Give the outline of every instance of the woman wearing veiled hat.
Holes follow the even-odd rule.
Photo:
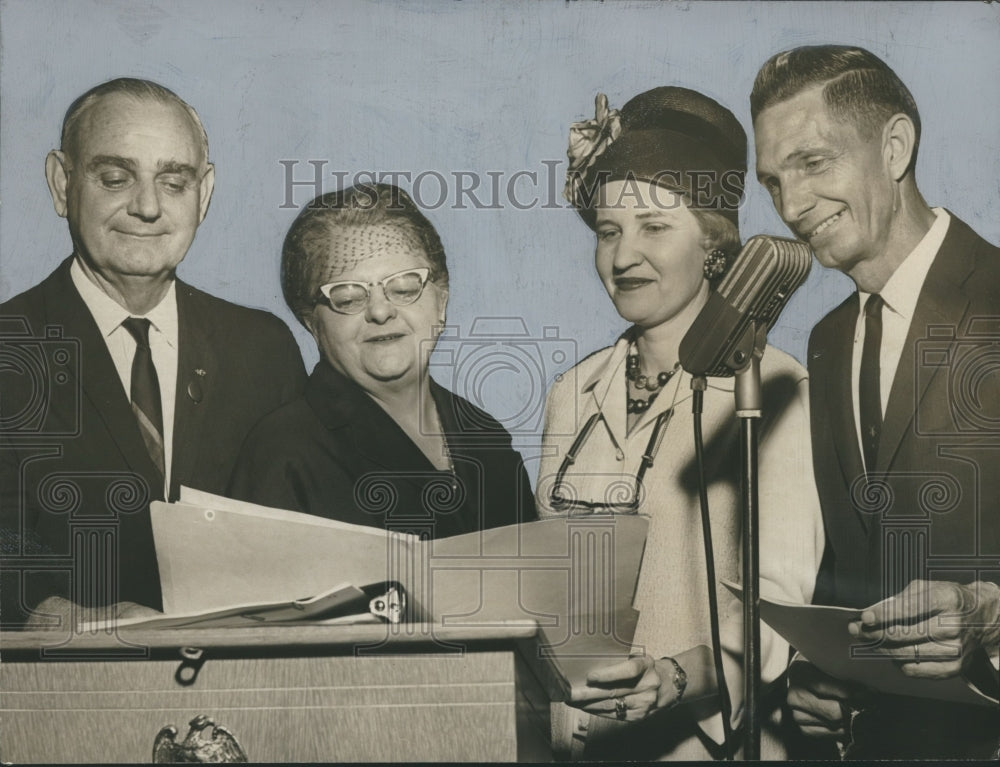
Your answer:
[[[703,430],[720,636],[730,703],[724,706],[713,664],[709,587],[693,440],[691,377],[679,365],[678,345],[740,247],[738,216],[746,168],[746,135],[732,113],[708,97],[681,87],[660,87],[634,97],[619,112],[609,110],[605,96],[597,96],[597,119],[572,126],[566,196],[596,235],[595,267],[620,316],[630,324],[614,345],[590,355],[552,387],[547,399],[545,444],[536,497],[541,514],[640,513],[649,518],[649,530],[633,606],[640,612],[630,659],[592,669],[585,688],[574,690],[572,705],[603,718],[589,723],[585,758],[646,759],[709,759],[724,753],[723,711],[734,729],[742,718],[742,606],[718,581],[740,579],[739,424],[734,412],[733,378],[708,378],[704,399]],[[761,595],[797,603],[810,603],[824,540],[812,470],[805,368],[780,350],[768,346],[761,362],[764,402],[759,457]],[[789,646],[763,625],[761,654],[764,683],[774,682],[786,668]],[[785,754],[764,713],[763,758],[780,758]]]
[[[282,289],[289,307],[314,337],[321,355],[302,396],[264,417],[248,435],[231,478],[229,492],[233,498],[362,525],[388,528],[434,538],[462,534],[536,519],[535,506],[520,455],[512,448],[510,435],[496,419],[435,382],[429,374],[430,355],[444,326],[450,284],[445,252],[436,229],[405,191],[389,184],[362,184],[318,196],[301,211],[286,235],[282,255]]]

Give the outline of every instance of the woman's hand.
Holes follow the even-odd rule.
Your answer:
[[[588,674],[586,687],[574,689],[571,694],[570,704],[592,714],[622,720],[635,721],[643,719],[655,711],[673,706],[678,701],[678,690],[674,683],[676,672],[674,665],[669,659],[655,660],[646,656],[636,656],[621,662],[594,670]]]

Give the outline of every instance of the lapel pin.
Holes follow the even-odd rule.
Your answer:
[[[197,377],[189,382],[186,390],[189,398],[196,404],[200,403],[202,401],[204,394],[200,379],[198,378],[206,376],[204,369],[196,369],[195,373]]]

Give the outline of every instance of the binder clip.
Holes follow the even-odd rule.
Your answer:
[[[372,599],[369,604],[369,610],[371,614],[393,624],[399,624],[405,614],[407,603],[405,589],[398,583],[389,583],[387,592]]]

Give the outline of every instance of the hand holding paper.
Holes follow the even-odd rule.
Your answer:
[[[903,673],[909,676],[936,679],[960,676],[969,657],[981,648],[994,652],[1000,639],[1000,587],[993,583],[975,582],[966,586],[954,582],[914,580],[898,594],[874,605],[862,612],[859,620],[852,621],[848,627],[851,635],[861,640],[880,643],[871,650],[901,662]]]
[[[625,660],[597,668],[587,673],[586,686],[573,688],[570,703],[592,714],[613,718],[622,718],[617,713],[616,699],[622,699],[627,720],[640,720],[656,709],[668,705],[671,699],[664,682],[671,677],[659,673],[658,662],[647,656],[634,656]],[[670,668],[669,674],[673,673],[673,666],[665,661]]]
[[[918,678],[904,673],[900,667],[876,640],[869,642],[851,634],[851,624],[859,627],[863,624],[862,611],[856,609],[814,605],[793,604],[761,598],[761,619],[777,631],[808,660],[824,672],[838,679],[861,684],[873,690],[891,694],[932,698],[951,702],[996,705],[996,680],[977,678],[971,685],[964,676],[954,675],[943,678]],[[725,586],[742,597],[741,587],[724,581]],[[831,695],[817,697],[836,697]]]
[[[789,683],[787,699],[795,721],[806,735],[813,737],[841,739],[847,737],[847,723],[845,719],[845,710],[860,709],[870,693],[861,685],[838,679],[827,674],[805,659],[797,659],[792,662],[788,672]]]

